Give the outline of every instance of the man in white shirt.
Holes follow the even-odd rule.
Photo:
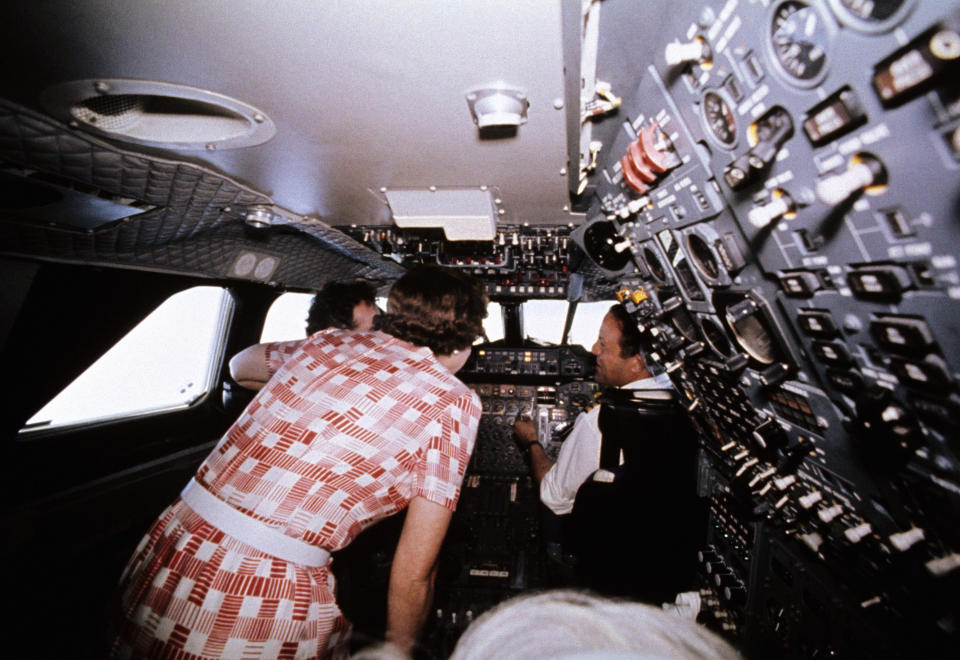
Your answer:
[[[530,419],[518,419],[514,425],[515,441],[530,457],[532,473],[540,485],[540,500],[557,515],[571,513],[578,489],[600,466],[601,435],[599,425],[600,405],[577,416],[573,429],[562,445],[556,462],[551,460],[537,440],[536,428]],[[614,304],[605,316],[592,352],[596,357],[596,371],[594,379],[597,383],[627,389],[672,389],[672,384],[665,374],[652,376],[645,363],[636,326],[622,305]]]
[[[592,353],[597,356],[596,382],[623,390],[609,393],[604,403],[578,415],[570,435],[563,442],[556,463],[548,458],[538,440],[533,423],[526,419],[514,423],[516,443],[530,455],[531,468],[540,485],[540,499],[551,511],[562,516],[559,529],[563,547],[575,557],[573,584],[607,595],[655,603],[671,602],[677,593],[696,587],[696,550],[702,547],[707,512],[697,490],[697,437],[683,410],[673,402],[671,382],[666,375],[652,376],[643,358],[641,333],[624,307],[618,303],[605,315]],[[624,396],[631,390],[661,390],[655,394]],[[671,396],[664,398],[661,391],[669,389]]]

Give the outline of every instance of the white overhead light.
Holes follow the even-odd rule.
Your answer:
[[[481,129],[493,127],[515,127],[526,123],[529,103],[524,90],[499,85],[472,89],[466,93],[466,98],[474,123]]]

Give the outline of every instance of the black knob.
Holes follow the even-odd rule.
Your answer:
[[[732,571],[728,570],[714,574],[714,581],[717,587],[730,587],[738,585],[739,581]]]
[[[743,586],[735,585],[724,587],[723,592],[724,599],[732,606],[741,607],[746,604],[746,590]]]
[[[728,570],[725,564],[722,560],[717,561],[705,562],[705,572],[709,575],[715,575],[723,572]]]
[[[762,423],[753,430],[751,440],[758,450],[771,452],[781,450],[788,442],[788,437],[782,426],[775,419],[768,419]]]
[[[699,562],[702,563],[714,562],[720,559],[719,555],[713,546],[710,546],[705,549],[698,551],[697,556]]]

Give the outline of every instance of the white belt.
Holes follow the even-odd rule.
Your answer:
[[[328,551],[287,535],[241,512],[218,498],[192,478],[180,495],[181,499],[199,516],[228,535],[266,554],[300,565],[315,567],[322,567],[327,564],[330,556]]]

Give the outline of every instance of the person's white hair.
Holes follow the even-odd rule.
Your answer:
[[[481,615],[460,637],[450,660],[480,660],[491,658],[502,660],[528,660],[566,658],[618,659],[623,658],[656,658],[714,660],[741,660],[741,656],[735,648],[718,635],[695,622],[646,604],[611,600],[576,591],[556,590],[533,595],[520,596],[502,603]]]
[[[410,660],[411,656],[389,642],[382,643],[367,647],[350,656],[350,660]]]

